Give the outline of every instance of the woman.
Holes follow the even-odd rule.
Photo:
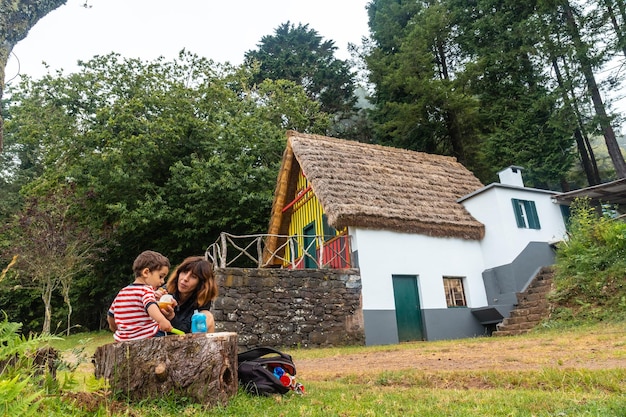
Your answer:
[[[173,311],[175,315],[172,319],[167,316],[174,328],[187,333],[191,333],[191,318],[196,309],[206,316],[207,332],[215,332],[215,323],[213,315],[210,311],[212,304],[218,294],[218,287],[214,276],[212,263],[201,256],[193,256],[187,258],[172,272],[166,286],[167,292],[173,296],[176,301]]]

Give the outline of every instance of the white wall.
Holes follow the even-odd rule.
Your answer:
[[[550,193],[529,188],[494,186],[461,202],[474,218],[485,225],[485,237],[481,243],[485,269],[511,263],[524,248],[531,242],[551,242],[562,239],[565,234],[565,225],[559,205],[552,202]],[[541,230],[518,228],[511,200],[513,198],[535,202]]]
[[[350,228],[349,232],[352,236],[352,249],[357,251],[363,288],[363,310],[394,310],[395,306],[392,281],[392,275],[417,275],[418,280],[421,309],[447,308],[443,284],[443,276],[465,277],[464,286],[468,307],[479,307],[487,305],[485,290],[482,278],[483,265],[480,242],[460,239],[428,237],[428,236],[367,229]]]

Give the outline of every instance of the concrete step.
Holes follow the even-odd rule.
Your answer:
[[[553,268],[544,268],[523,293],[517,293],[518,305],[510,312],[510,316],[506,318],[500,323],[496,325],[496,331],[492,332],[492,336],[511,336],[525,333],[529,331],[541,322],[549,313],[549,303],[547,299],[547,295],[552,288],[552,284]]]

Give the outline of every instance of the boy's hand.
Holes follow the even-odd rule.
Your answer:
[[[169,320],[164,320],[160,322],[159,323],[160,330],[167,332],[170,332],[173,328]]]

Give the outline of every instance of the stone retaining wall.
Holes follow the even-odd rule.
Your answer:
[[[318,269],[292,270],[288,269],[260,269],[226,268],[216,270],[220,292],[212,310],[215,317],[217,332],[237,332],[239,349],[248,349],[259,346],[284,347],[313,347],[347,345],[363,345],[365,341],[361,300],[361,279],[357,269],[334,270]]]

